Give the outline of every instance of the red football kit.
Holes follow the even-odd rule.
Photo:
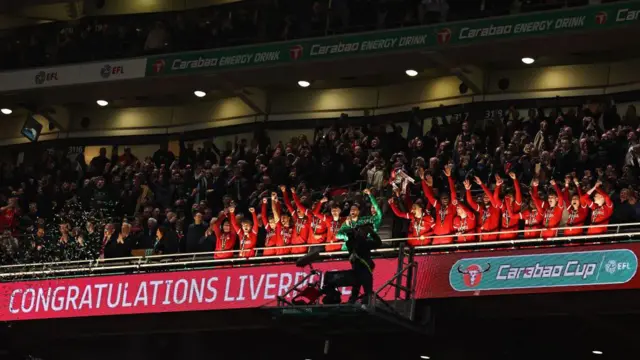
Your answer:
[[[499,240],[510,240],[518,238],[518,232],[517,234],[519,217],[512,215],[520,212],[522,201],[522,196],[519,181],[513,178],[515,194],[515,201],[507,201],[507,199],[500,200],[500,186],[496,186],[494,193],[496,200],[500,203],[501,215],[501,231],[508,232],[512,233],[499,233]]]
[[[226,218],[226,214],[222,214],[216,221],[213,229],[216,235],[216,244],[214,258],[217,259],[226,259],[234,257],[234,253],[229,251],[234,249],[236,242],[236,234],[233,232],[224,232],[221,228],[222,224]],[[219,251],[228,251],[230,252],[216,253]]]
[[[566,226],[570,228],[564,230],[564,236],[571,236],[582,235],[584,231],[584,228],[582,228],[585,224],[588,214],[588,208],[586,204],[583,200],[583,196],[579,187],[577,189],[577,193],[580,199],[580,204],[576,210],[571,204],[568,188],[566,185],[563,193],[564,197],[564,200],[567,205],[567,209],[566,210],[568,214]]]
[[[395,215],[399,217],[411,220],[410,224],[408,238],[409,236],[408,244],[412,246],[419,246],[431,244],[430,234],[432,236],[435,225],[432,217],[425,214],[420,218],[417,218],[411,214],[398,209],[395,203],[391,203],[391,208]]]
[[[314,211],[314,216],[318,219],[324,223],[327,230],[326,240],[325,251],[329,252],[334,251],[340,251],[342,247],[342,243],[340,240],[336,239],[336,235],[343,224],[347,218],[338,217],[338,219],[334,219],[330,214],[328,215],[321,214],[319,211]]]
[[[257,242],[258,230],[259,226],[257,216],[254,210],[252,213],[253,221],[252,228],[247,232],[244,231],[241,226],[238,225],[236,218],[232,212],[231,215],[231,223],[232,227],[238,238],[240,242],[239,244],[240,248],[239,257],[246,257],[246,258],[255,256],[255,249]]]
[[[607,225],[613,212],[613,204],[608,194],[599,187],[595,191],[604,197],[605,203],[601,206],[592,201],[588,194],[583,195],[583,201],[586,206],[591,209],[591,225]],[[588,235],[607,233],[607,226],[602,226],[600,227],[596,227],[590,228],[586,231]]]
[[[293,235],[291,241],[291,245],[302,245],[307,244],[307,240],[309,235],[310,229],[310,222],[306,212],[300,217],[293,207],[289,199],[287,192],[285,191],[283,194],[285,205],[291,214],[291,219],[293,223]],[[305,246],[294,246],[291,250],[291,254],[299,254],[306,253],[309,249]]]
[[[465,234],[474,233],[476,229],[476,220],[474,212],[465,206],[461,204],[457,206],[462,206],[466,214],[465,218],[459,217],[461,216],[456,216],[453,221],[453,228],[456,232],[458,234],[457,239],[458,243],[472,242],[476,241],[475,235],[463,235]]]
[[[327,232],[327,227],[324,221],[317,218],[314,214],[315,212],[319,212],[322,206],[322,202],[317,202],[312,211],[310,212],[301,202],[299,198],[296,193],[291,193],[297,208],[301,210],[306,214],[309,219],[310,224],[309,225],[310,228],[308,233],[307,244],[320,244],[326,242]]]
[[[448,235],[454,233],[453,221],[456,216],[456,206],[457,202],[456,197],[455,186],[452,178],[448,175],[447,179],[449,184],[450,194],[450,202],[445,206],[435,198],[431,186],[428,186],[425,180],[421,181],[423,191],[429,202],[435,210],[434,235]],[[440,244],[449,244],[453,242],[453,237],[442,237],[438,238],[434,238],[432,243],[435,245]]]
[[[277,222],[274,228],[269,223],[267,215],[267,204],[263,202],[261,208],[261,216],[264,228],[266,232],[265,243],[266,248],[263,252],[263,256],[271,256],[278,255],[280,249],[268,249],[271,247],[277,247],[282,245],[279,241],[279,236],[277,236]]]
[[[490,192],[485,184],[480,184],[484,192],[490,199],[490,204],[482,207],[478,204],[474,200],[470,190],[466,190],[466,196],[467,202],[472,209],[478,213],[477,220],[477,231],[482,233],[491,232],[497,232],[499,228],[500,216],[500,204]],[[480,235],[480,241],[493,241],[497,239],[497,234]]]
[[[544,229],[541,233],[542,238],[548,238],[557,236],[558,231],[553,229],[558,227],[562,219],[565,204],[564,201],[563,196],[557,184],[553,184],[557,197],[557,203],[552,209],[547,201],[543,201],[539,198],[537,185],[532,188],[532,197],[534,201],[536,201],[543,210],[543,214],[542,228]]]

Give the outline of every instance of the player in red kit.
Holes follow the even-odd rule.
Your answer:
[[[519,217],[511,215],[519,212],[521,208],[522,200],[520,185],[516,175],[514,172],[510,172],[509,175],[513,182],[514,187],[515,197],[511,194],[505,195],[504,199],[500,201],[500,189],[504,182],[499,175],[496,175],[496,187],[494,193],[497,201],[500,202],[501,216],[501,231],[507,232],[509,233],[499,233],[499,240],[509,240],[516,239],[518,236],[517,230],[518,230]]]
[[[238,237],[240,250],[239,257],[244,257],[246,258],[255,256],[255,252],[254,248],[256,248],[259,225],[256,213],[254,208],[249,208],[249,212],[252,214],[253,222],[250,221],[244,218],[239,227],[235,215],[235,207],[230,207],[229,209],[232,228]]]
[[[276,223],[276,235],[277,237],[276,242],[281,245],[278,245],[284,247],[277,250],[277,255],[285,255],[290,254],[292,249],[290,246],[292,242],[293,234],[293,228],[291,224],[291,218],[289,214],[281,212],[281,207],[276,197],[276,201],[275,205],[272,205],[274,212],[274,220]]]
[[[294,210],[287,193],[285,186],[279,186],[283,194],[285,205],[292,215],[293,227],[293,235],[291,241],[291,245],[295,245],[291,250],[291,254],[302,254],[308,251],[308,246],[295,246],[296,245],[302,245],[307,244],[308,235],[310,230],[310,222],[305,211],[300,208]]]
[[[232,232],[231,225],[227,218],[226,209],[225,212],[221,212],[216,222],[216,224],[213,228],[216,236],[216,244],[214,258],[217,259],[228,259],[234,256],[234,252],[230,252],[234,249],[236,242],[236,234]],[[221,251],[225,251],[226,252],[217,253]]]
[[[267,216],[267,208],[268,198],[263,198],[261,208],[261,216],[264,228],[266,232],[265,241],[265,245],[266,249],[262,252],[264,256],[271,256],[278,255],[279,249],[269,249],[272,247],[283,246],[279,241],[281,237],[277,236],[279,223],[276,221],[275,216]],[[271,202],[272,212],[275,215],[276,209],[277,195],[275,192],[271,194],[272,204]]]
[[[524,220],[524,238],[528,239],[535,238],[539,238],[541,231],[540,231],[543,218],[543,211],[540,204],[531,196],[528,202],[526,203],[527,207],[519,212],[516,212],[511,215],[514,217],[518,217],[519,219]]]
[[[582,201],[587,207],[591,209],[591,225],[607,225],[613,212],[613,204],[608,194],[603,190],[601,188],[602,183],[598,180],[593,188],[592,188],[583,196]],[[587,234],[589,235],[606,233],[608,227],[604,226],[597,227],[592,227],[587,230]],[[591,200],[590,196],[595,193],[593,201]]]
[[[445,235],[449,235],[453,233],[453,221],[457,213],[456,208],[457,201],[454,182],[451,176],[451,166],[447,165],[443,171],[447,178],[449,186],[450,193],[441,192],[439,200],[436,199],[433,192],[433,178],[429,175],[424,176],[424,170],[420,169],[421,182],[424,193],[427,198],[429,203],[434,207],[435,212],[434,235],[438,236]],[[449,244],[453,242],[453,237],[435,237],[432,242],[434,245],[443,244]]]
[[[499,228],[500,216],[500,204],[494,196],[482,182],[480,178],[476,176],[473,180],[483,189],[484,193],[482,200],[483,202],[482,207],[474,200],[471,191],[471,182],[465,179],[464,184],[466,191],[466,196],[467,202],[472,209],[478,213],[477,220],[477,231],[482,233],[491,232],[497,232]],[[497,234],[480,235],[480,241],[493,241],[497,239]]]
[[[425,213],[422,204],[418,201],[412,205],[411,213],[401,212],[395,203],[394,198],[390,198],[389,201],[390,206],[395,215],[399,217],[409,219],[411,220],[409,228],[408,240],[408,244],[412,246],[419,246],[432,244],[430,236],[433,235],[433,229],[435,225],[432,217]]]
[[[565,185],[563,193],[564,201],[569,204],[566,210],[568,214],[566,225],[567,229],[564,230],[564,236],[574,236],[583,234],[584,230],[584,225],[588,215],[588,209],[587,204],[583,202],[583,195],[581,191],[580,184],[577,178],[572,179],[576,187],[576,191],[571,197],[569,192],[570,182],[570,176],[565,179]]]
[[[342,246],[342,240],[337,239],[336,235],[344,222],[346,218],[341,218],[340,215],[342,209],[339,203],[333,202],[330,207],[330,216],[325,215],[320,213],[319,209],[313,213],[315,217],[324,223],[327,231],[325,250],[328,252],[341,250]],[[321,201],[321,203],[325,203],[329,200],[325,196]]]
[[[539,198],[538,191],[538,181],[534,179],[532,183],[533,187],[532,190],[532,197],[539,205],[543,211],[543,217],[542,228],[546,230],[541,231],[541,235],[544,239],[557,236],[557,230],[554,230],[561,222],[565,204],[563,198],[561,191],[555,180],[551,179],[550,183],[555,190],[555,194],[550,192],[547,196],[547,202],[543,201]]]
[[[327,228],[324,222],[313,215],[315,212],[319,212],[322,206],[322,202],[317,202],[312,211],[308,211],[308,209],[304,206],[299,198],[296,193],[296,189],[292,187],[291,190],[292,196],[297,209],[303,211],[309,219],[309,229],[308,233],[307,244],[323,244],[326,240],[327,232]]]
[[[476,239],[475,235],[466,235],[464,234],[474,233],[476,228],[476,218],[474,213],[468,208],[462,204],[458,203],[456,207],[456,212],[457,214],[453,221],[453,228],[458,235],[457,240],[458,243],[474,242]]]

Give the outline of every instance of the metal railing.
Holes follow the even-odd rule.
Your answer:
[[[232,254],[237,256],[242,250],[222,251],[161,255],[142,256],[119,258],[25,264],[0,266],[0,281],[9,281],[21,279],[43,278],[52,278],[68,276],[87,276],[123,273],[149,272],[167,270],[183,270],[222,266],[252,266],[294,262],[306,253],[248,257],[214,258],[215,254]],[[461,251],[477,251],[507,248],[511,249],[523,246],[558,246],[573,243],[604,243],[634,241],[636,237],[640,240],[640,223],[625,223],[627,224],[560,227],[547,230],[555,230],[559,233],[568,229],[589,229],[607,227],[609,232],[592,235],[585,234],[566,236],[560,235],[552,237],[518,238],[510,240],[501,240],[466,242],[431,245],[415,246],[417,253],[431,253]],[[379,257],[392,257],[397,255],[400,243],[409,240],[409,238],[391,238],[383,240],[383,247],[373,251]],[[431,240],[441,238],[455,238],[459,235],[465,237],[502,234],[518,234],[542,230],[528,230],[502,231],[431,236],[426,239]],[[254,251],[316,247],[340,243],[323,243],[321,244],[306,244],[255,248]],[[321,257],[326,260],[347,258],[348,251],[321,252]]]

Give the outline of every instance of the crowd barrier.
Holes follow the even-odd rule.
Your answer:
[[[306,254],[298,254],[246,257],[236,257],[225,259],[215,259],[214,254],[229,253],[238,254],[240,250],[222,251],[163,255],[137,256],[119,258],[24,264],[0,266],[0,281],[13,281],[17,280],[102,275],[110,274],[184,270],[223,266],[255,266],[279,263],[291,263]],[[608,231],[602,234],[588,235],[559,236],[548,238],[537,238],[458,243],[434,245],[415,246],[416,253],[431,253],[465,251],[490,251],[496,249],[511,249],[516,252],[519,247],[554,246],[572,245],[585,243],[594,244],[637,241],[640,237],[640,223],[627,223],[623,224],[570,227],[562,227],[554,228],[560,233],[566,229],[607,227]],[[373,251],[377,257],[396,257],[400,244],[410,238],[391,238],[382,240],[384,246]],[[326,261],[333,259],[345,259],[349,253],[345,251],[321,252],[321,258]],[[515,233],[520,234],[528,230],[476,233],[464,234],[478,236],[483,235]],[[290,246],[270,247],[270,249],[301,247],[322,247],[322,244],[305,244]],[[451,237],[455,235],[432,236],[431,239]],[[260,251],[268,248],[262,247],[254,249]]]

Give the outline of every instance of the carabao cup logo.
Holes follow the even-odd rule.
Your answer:
[[[607,21],[607,13],[603,11],[597,13],[595,18],[596,22],[598,25],[602,25],[606,23]]]
[[[466,267],[466,269],[462,269],[462,265],[458,266],[457,271],[462,275],[464,283],[467,287],[477,287],[481,283],[483,274],[489,271],[491,267],[490,263],[483,267],[477,264],[471,264]]]
[[[631,249],[593,250],[569,252],[544,252],[512,254],[505,256],[495,256],[468,258],[463,258],[455,262],[449,270],[449,281],[453,290],[461,292],[470,292],[498,290],[524,289],[570,287],[595,286],[618,284],[625,284],[635,277],[638,266],[638,259]]]

